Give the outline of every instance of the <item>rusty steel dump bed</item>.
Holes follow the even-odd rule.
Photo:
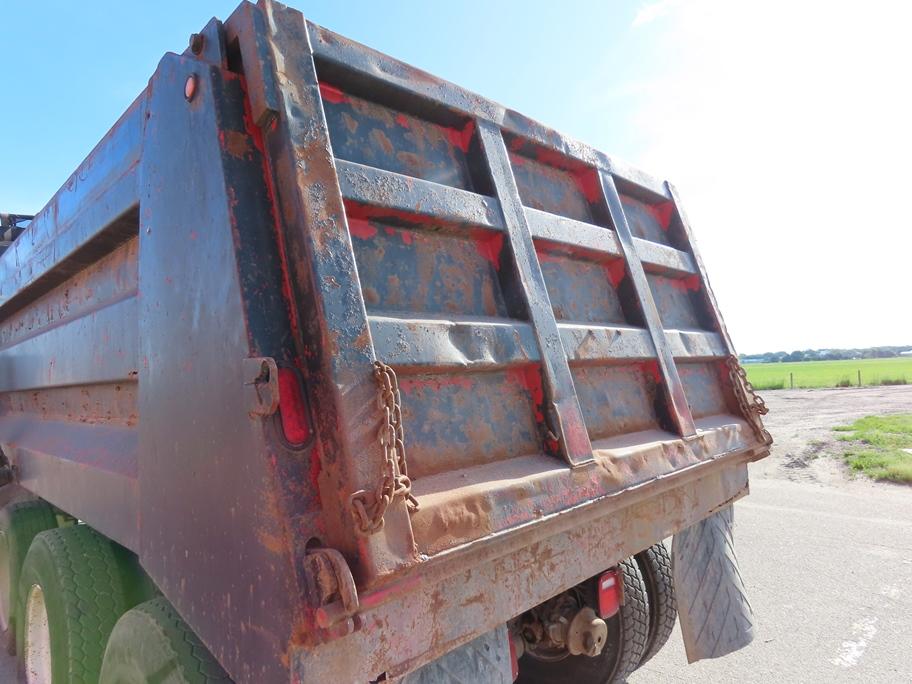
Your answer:
[[[143,567],[230,673],[239,682],[364,680],[407,672],[710,514],[747,492],[747,463],[768,453],[768,440],[738,366],[675,189],[503,107],[310,23],[294,10],[267,1],[242,5],[226,22],[211,21],[183,55],[166,54],[142,94],[0,260],[1,444],[23,486],[139,554]],[[381,393],[387,366],[398,376],[399,396]],[[402,450],[379,437],[402,428]]]

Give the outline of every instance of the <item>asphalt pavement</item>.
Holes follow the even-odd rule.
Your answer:
[[[756,616],[756,638],[750,646],[724,658],[687,665],[678,628],[664,649],[630,678],[630,684],[677,682],[865,682],[912,682],[912,487],[852,479],[837,457],[843,445],[832,438],[831,427],[854,417],[891,411],[912,412],[912,387],[852,390],[769,392],[766,398],[772,409],[767,424],[780,443],[771,457],[752,466],[751,495],[735,505],[735,543],[742,572]]]

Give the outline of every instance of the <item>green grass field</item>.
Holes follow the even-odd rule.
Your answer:
[[[912,357],[896,357],[898,358],[777,363],[745,364],[747,375],[754,388],[758,390],[785,389],[790,387],[790,373],[792,374],[795,388],[810,388],[852,386],[858,385],[858,372],[861,371],[861,385],[904,384],[912,383]]]
[[[846,461],[853,470],[864,473],[874,479],[908,483],[912,482],[912,454],[905,450],[912,449],[912,414],[898,414],[887,416],[870,416],[860,419],[850,425],[833,428],[838,432],[845,433],[839,436],[839,440],[851,443],[845,454]]]

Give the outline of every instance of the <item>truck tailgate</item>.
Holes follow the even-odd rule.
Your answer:
[[[533,528],[588,509],[588,517],[566,518],[579,534],[611,534],[612,529],[585,526],[627,497],[657,524],[641,536],[625,517],[613,531],[645,546],[698,516],[691,500],[664,501],[647,514],[649,496],[674,483],[704,476],[713,463],[743,463],[768,449],[754,397],[739,368],[674,189],[512,111],[307,22],[294,10],[266,2],[261,10],[245,7],[225,25],[244,65],[252,118],[262,129],[289,261],[289,279],[298,305],[322,451],[318,477],[328,545],[340,549],[352,563],[363,609],[372,609],[428,579],[437,559],[440,577],[487,561],[537,537]],[[495,624],[488,616],[454,626],[450,637],[423,635],[406,652],[423,653],[465,640]],[[713,508],[745,489],[741,475],[735,486],[715,486]],[[388,446],[399,429],[403,449]],[[421,621],[403,608],[399,620]],[[569,579],[556,572],[554,591]],[[571,542],[564,561],[576,562]],[[391,388],[384,399],[377,380]]]

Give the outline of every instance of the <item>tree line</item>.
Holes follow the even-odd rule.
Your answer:
[[[900,356],[904,352],[912,350],[912,345],[904,346],[884,346],[854,349],[816,349],[798,350],[789,352],[781,351],[758,354],[739,354],[742,361],[771,363],[778,362],[792,362],[826,360],[866,359],[875,358],[888,358]]]

